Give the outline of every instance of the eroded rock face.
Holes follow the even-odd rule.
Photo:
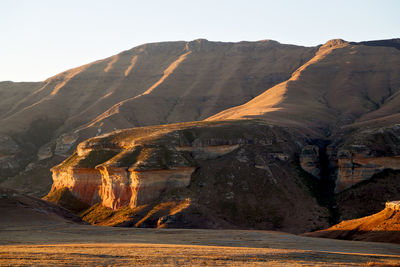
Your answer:
[[[54,183],[51,191],[66,187],[80,200],[90,205],[100,201],[104,207],[115,209],[125,206],[134,207],[149,203],[159,198],[162,193],[170,189],[186,187],[190,184],[191,176],[195,169],[193,160],[210,160],[227,154],[237,149],[248,141],[242,138],[221,139],[215,138],[201,139],[191,136],[188,140],[182,131],[165,131],[162,127],[157,134],[157,128],[152,135],[144,136],[134,140],[127,138],[121,138],[117,140],[110,140],[109,135],[93,138],[78,145],[75,154],[61,164],[52,169]]]
[[[116,209],[122,206],[126,206],[130,203],[132,192],[130,185],[129,172],[128,174],[127,168],[119,168],[102,166],[96,169],[100,172],[101,178],[101,183],[99,187],[99,194],[101,198],[102,205],[114,209]]]
[[[321,173],[320,166],[320,162],[319,147],[314,145],[308,145],[304,147],[303,148],[300,155],[300,164],[303,170],[304,170],[312,175],[317,178],[320,178],[320,171]]]
[[[389,209],[396,211],[400,211],[400,201],[389,201],[391,202],[386,202],[385,205],[386,208]]]
[[[194,167],[176,167],[169,169],[160,169],[139,171],[125,167],[100,166],[97,168],[81,168],[71,167],[67,169],[61,169],[53,168],[53,184],[51,192],[66,187],[80,200],[90,205],[101,202],[103,206],[114,209],[126,206],[134,207],[148,203],[157,199],[163,191],[174,188],[185,187],[189,185],[191,175],[195,169]]]
[[[77,193],[82,186],[77,180],[83,181],[81,171],[91,169],[93,181],[91,191],[97,192],[100,204],[87,211],[85,215],[92,223],[108,225],[126,225],[140,227],[190,227],[207,228],[234,227],[258,229],[277,229],[296,233],[327,226],[328,210],[324,207],[319,206],[315,198],[310,192],[304,180],[298,175],[296,155],[305,143],[306,137],[293,131],[289,132],[280,127],[254,121],[241,122],[198,122],[127,129],[92,138],[79,144],[75,153],[61,164],[53,168],[54,190],[58,187],[67,187],[81,200],[86,200]],[[113,219],[98,218],[97,210],[108,208],[115,210]]]
[[[68,152],[78,139],[79,135],[75,133],[72,133],[68,134],[66,133],[62,135],[56,140],[55,154],[63,156]]]
[[[133,207],[139,206],[150,202],[157,199],[161,194],[164,191],[175,188],[187,187],[190,183],[191,180],[191,176],[195,169],[195,167],[179,167],[172,169],[168,170],[138,171],[130,170],[130,175],[132,196],[129,205]]]
[[[94,169],[88,168],[66,168],[60,169],[52,168],[53,177],[53,184],[51,189],[51,193],[57,190],[65,187],[69,189],[73,195],[82,201],[90,205],[92,205],[100,201],[99,188],[102,181],[101,176],[99,171]]]
[[[163,191],[173,188],[185,187],[189,185],[191,175],[195,168],[193,167],[178,167],[173,169],[165,170],[136,171],[133,169],[109,167],[102,166],[96,169],[101,173],[101,184],[99,187],[99,193],[101,200],[103,206],[115,209],[128,205],[132,208],[148,203],[157,199]]]
[[[117,209],[126,206],[134,207],[148,203],[157,199],[163,191],[173,188],[185,187],[189,185],[191,175],[195,168],[193,167],[179,167],[167,170],[153,170],[141,171],[129,170],[125,167],[117,167],[101,166],[97,168],[71,168],[64,170],[53,169],[53,185],[51,191],[52,192],[62,188],[67,188],[80,200],[90,205],[101,202],[103,206],[113,209]]]
[[[43,146],[38,150],[37,156],[39,161],[42,160],[44,160],[52,157],[53,155],[53,153],[52,148],[50,144],[47,144]]]
[[[135,128],[130,130],[122,131],[93,138],[79,144],[74,154],[62,163],[52,169],[54,181],[52,191],[67,187],[80,200],[90,205],[101,201],[103,206],[113,209],[118,209],[124,206],[136,207],[157,200],[165,192],[172,189],[188,187],[196,167],[195,161],[215,160],[238,150],[236,158],[239,162],[249,164],[255,168],[269,170],[268,161],[287,162],[292,156],[287,141],[283,138],[277,138],[274,134],[266,132],[265,128],[272,132],[270,126],[262,126],[263,130],[258,134],[262,137],[255,138],[257,134],[251,139],[243,137],[247,130],[238,125],[241,131],[231,133],[228,128],[223,130],[221,126],[209,127],[205,124],[204,129],[200,130],[195,127],[191,128],[187,125],[162,126],[149,128]],[[270,146],[272,150],[261,153],[254,162],[243,147],[251,144],[258,146]],[[281,148],[277,150],[278,143]],[[288,147],[283,149],[280,145]]]
[[[338,174],[336,182],[336,186],[335,191],[340,192],[356,184],[369,179],[374,175],[386,169],[399,170],[400,168],[400,156],[386,157],[373,157],[360,153],[348,150],[341,150],[338,154]]]
[[[400,170],[400,128],[397,124],[381,127],[374,127],[363,129],[353,132],[350,139],[337,151],[337,159],[338,171],[335,191],[340,192],[358,183],[369,179],[374,175],[379,173],[386,169],[396,170]]]

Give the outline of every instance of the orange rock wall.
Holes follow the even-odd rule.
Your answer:
[[[51,192],[66,187],[79,199],[88,204],[92,205],[100,201],[98,189],[101,184],[102,179],[100,174],[98,170],[87,168],[71,168],[66,170],[52,170],[53,174],[53,183],[52,187]]]
[[[130,205],[132,207],[138,206],[149,202],[159,197],[163,191],[174,188],[187,187],[190,183],[191,175],[195,169],[194,167],[179,167],[174,169],[166,170],[140,171],[141,172],[134,171],[130,172],[132,195]]]
[[[99,192],[103,205],[110,208],[115,209],[119,208],[123,206],[129,205],[132,195],[132,191],[130,185],[129,173],[126,168],[104,167],[99,167],[98,169],[101,174],[102,183],[99,188]]]
[[[129,170],[126,168],[121,168],[105,166],[101,166],[95,169],[73,168],[65,170],[53,170],[53,185],[51,191],[66,187],[79,199],[90,205],[101,202],[103,206],[116,209],[126,206],[134,207],[148,203],[158,198],[163,191],[174,188],[184,187],[189,186],[191,175],[195,169],[194,167],[178,167],[173,169],[140,171]]]

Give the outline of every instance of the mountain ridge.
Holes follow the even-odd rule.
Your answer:
[[[41,83],[27,84],[0,83],[0,92],[5,92],[2,109],[9,110],[0,120],[0,177],[5,177],[3,184],[34,194],[42,194],[50,189],[51,181],[47,170],[69,156],[63,163],[52,169],[54,182],[50,193],[65,192],[92,207],[84,214],[96,223],[98,213],[110,214],[107,209],[115,210],[119,223],[156,227],[253,227],[263,229],[282,229],[293,232],[315,230],[336,222],[340,216],[354,216],[346,208],[358,204],[348,196],[355,192],[365,194],[374,187],[374,177],[387,174],[386,169],[400,170],[400,93],[400,53],[396,46],[397,40],[357,43],[336,39],[315,47],[286,45],[273,41],[226,43],[200,39],[190,42],[174,42],[146,44],[59,74]],[[295,207],[303,212],[295,216],[301,224],[300,228],[291,223],[288,211]],[[129,218],[141,209],[144,217],[136,221]],[[14,96],[11,91],[20,86],[23,92]],[[361,207],[359,213],[364,214],[373,210]],[[378,209],[384,195],[376,197]]]

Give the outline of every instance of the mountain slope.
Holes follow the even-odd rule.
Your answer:
[[[272,41],[232,43],[221,43],[198,40],[191,42],[177,42],[146,44],[121,53],[112,57],[75,68],[55,76],[43,82],[41,87],[17,103],[7,112],[2,115],[2,132],[25,130],[34,121],[45,116],[50,120],[54,119],[63,121],[62,126],[56,131],[60,133],[105,120],[112,121],[111,116],[124,123],[127,127],[203,119],[224,109],[246,102],[270,87],[288,78],[292,72],[313,55],[315,49],[282,44]],[[118,129],[122,126],[117,123],[113,123]],[[103,131],[114,129],[105,126]]]
[[[27,227],[28,229],[39,226],[54,226],[54,224],[61,224],[65,225],[73,223],[82,223],[81,219],[67,210],[48,202],[21,194],[13,190],[0,187],[0,212],[2,215],[0,222],[0,228],[5,229],[11,229],[15,227]]]
[[[66,157],[77,143],[90,137],[117,129],[156,124],[201,120],[227,108],[242,104],[275,85],[289,78],[292,72],[312,57],[316,49],[291,45],[286,45],[273,41],[246,42],[234,43],[210,42],[206,40],[196,40],[191,42],[170,42],[147,44],[136,47],[111,57],[66,71],[39,83],[17,83],[5,82],[0,84],[0,94],[3,98],[0,102],[0,139],[0,180],[16,175],[25,169],[28,164],[56,156]]]
[[[2,183],[40,195],[51,186],[48,168],[70,155],[63,163],[53,168],[52,199],[59,202],[71,193],[81,201],[93,206],[85,215],[91,222],[100,224],[169,227],[235,227],[273,229],[297,232],[319,228],[348,215],[345,206],[357,204],[357,200],[345,198],[357,191],[356,186],[389,169],[400,170],[400,92],[400,52],[395,39],[376,42],[351,43],[341,40],[332,40],[321,46],[308,48],[281,44],[273,41],[222,43],[197,40],[190,42],[174,42],[143,45],[112,57],[70,70],[36,84],[30,89],[21,87],[28,96],[5,94],[10,100],[3,101],[8,111],[3,113],[0,122],[0,176],[8,179]],[[205,121],[163,125],[156,124],[205,119]],[[158,125],[110,132],[115,129],[154,124]],[[367,214],[368,208],[360,207],[357,214]],[[397,176],[389,179],[397,190]],[[98,213],[107,215],[105,220],[95,217]],[[335,198],[341,191],[344,199]]]
[[[261,118],[271,122],[293,126],[302,126],[323,129],[329,137],[331,132],[339,130],[341,126],[357,122],[363,122],[370,119],[378,119],[399,113],[400,72],[397,67],[400,63],[400,50],[389,46],[382,47],[353,44],[340,40],[332,40],[322,46],[313,58],[294,72],[290,79],[273,87],[247,103],[243,105],[226,110],[207,119],[211,120],[253,118]],[[391,121],[398,121],[398,117],[394,116]]]

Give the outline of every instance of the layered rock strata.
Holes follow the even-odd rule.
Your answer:
[[[155,166],[154,168],[140,169],[133,167],[117,167],[114,165],[103,164],[84,168],[79,166],[79,161],[77,165],[69,166],[64,166],[68,164],[56,166],[52,168],[53,176],[53,184],[51,192],[66,187],[80,200],[90,205],[101,202],[103,206],[115,209],[125,206],[136,207],[148,203],[157,199],[163,191],[173,188],[185,187],[189,185],[190,181],[190,177],[195,168],[190,166],[173,166],[163,167]]]
[[[338,174],[337,178],[335,191],[340,192],[356,184],[369,179],[374,175],[386,169],[400,170],[400,156],[388,157],[369,157],[365,155],[361,155],[348,150],[341,150],[338,155]]]
[[[290,132],[283,128],[252,120],[246,121],[212,122],[198,122],[134,128],[118,131],[89,139],[79,144],[75,152],[71,157],[52,169],[54,182],[51,194],[61,188],[67,188],[79,199],[91,205],[98,199],[97,204],[86,210],[83,216],[89,221],[94,224],[145,227],[175,227],[207,228],[234,227],[260,229],[278,229],[295,233],[317,228],[326,227],[329,214],[325,207],[320,206],[296,168],[296,155],[307,142],[307,137],[295,131]],[[83,169],[90,170],[92,185],[89,191],[93,193],[92,197],[86,196],[79,190],[89,183],[77,174]],[[111,214],[107,219],[98,214]]]
[[[190,166],[186,167],[171,167],[171,169],[165,169],[138,171],[134,169],[107,167],[101,166],[95,169],[99,171],[101,178],[101,183],[98,188],[98,192],[103,206],[115,209],[125,206],[135,207],[152,202],[158,198],[162,192],[174,188],[185,187],[189,185],[191,175],[195,168]]]
[[[400,170],[400,124],[394,124],[394,125],[367,127],[356,130],[349,133],[350,138],[341,145],[337,150],[337,156],[336,154],[338,169],[335,192],[340,192],[350,187],[363,181],[369,180],[372,176],[381,172],[386,169],[396,170]]]
[[[187,187],[190,183],[192,174],[195,170],[194,160],[210,160],[227,154],[237,149],[248,141],[242,138],[230,138],[226,139],[220,138],[194,139],[183,130],[179,131],[179,126],[176,130],[154,129],[149,136],[145,128],[132,129],[132,136],[122,138],[118,140],[109,140],[113,135],[106,135],[90,139],[78,145],[75,153],[61,164],[51,169],[53,173],[53,184],[51,192],[66,187],[80,200],[90,205],[101,202],[103,206],[115,209],[125,206],[135,207],[155,201],[163,192],[176,188]],[[138,133],[143,129],[144,133]]]
[[[56,191],[57,189],[68,188],[71,192],[75,196],[82,201],[90,205],[92,205],[100,201],[100,197],[98,189],[101,185],[102,180],[100,172],[98,170],[89,168],[74,168],[70,167],[65,169],[57,168],[52,168],[51,170],[53,174],[53,183],[51,191],[52,192]]]

